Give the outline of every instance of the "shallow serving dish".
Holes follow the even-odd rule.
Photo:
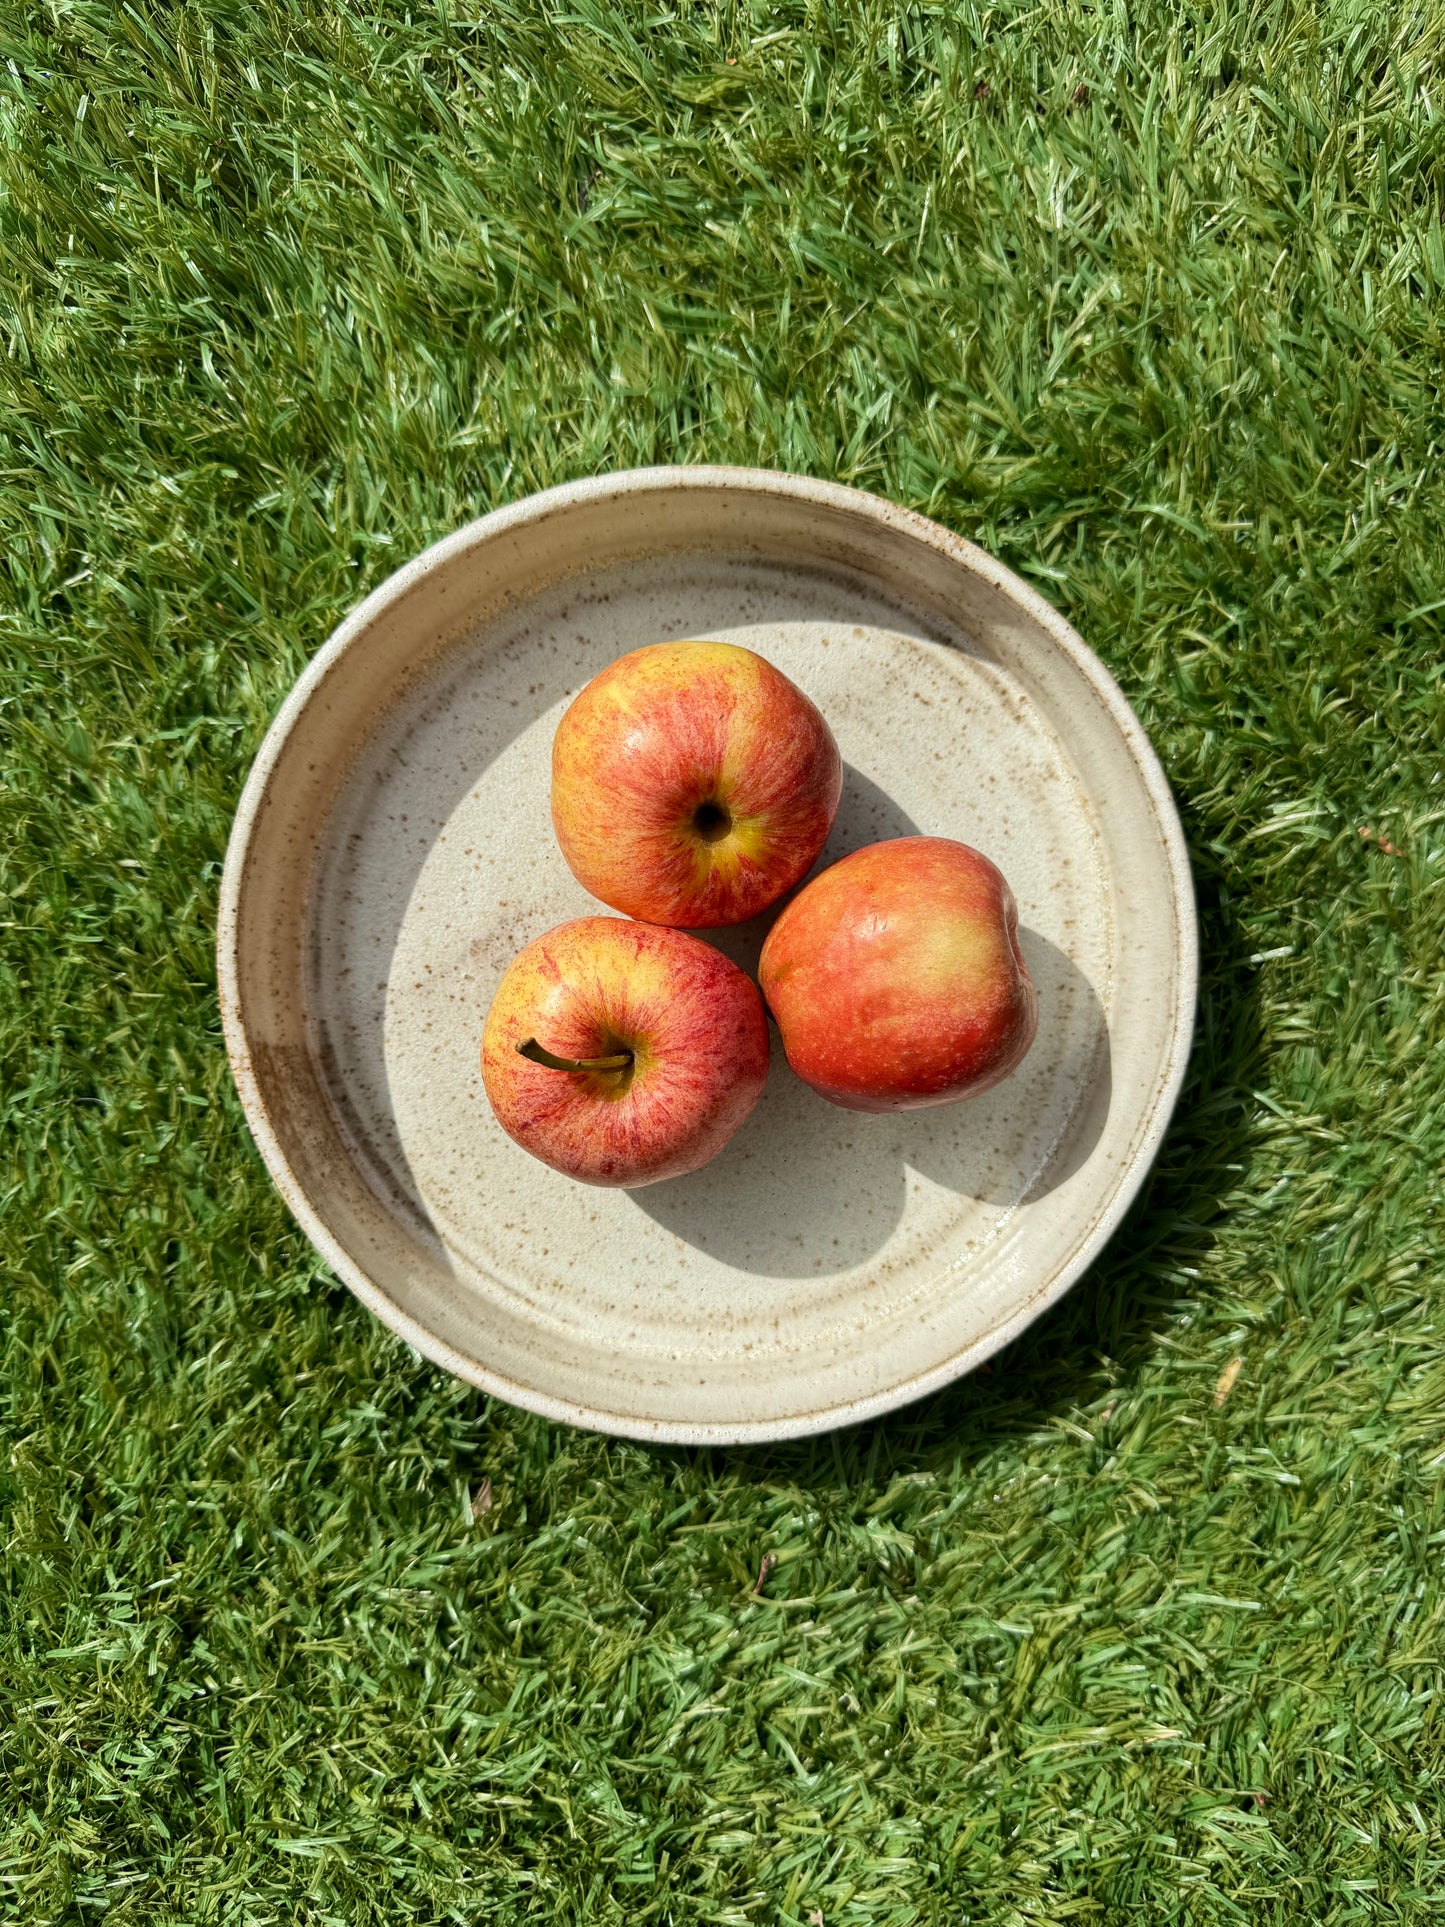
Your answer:
[[[1140,724],[1101,664],[1054,609],[998,562],[922,518],[840,486],[747,469],[666,468],[611,475],[549,491],[473,522],[398,571],[345,620],[293,689],[262,746],[237,812],[222,889],[218,965],[227,1044],[246,1115],[271,1174],[312,1241],[363,1302],[422,1353],[479,1386],[550,1417],[637,1437],[694,1442],[759,1440],[815,1432],[899,1406],[977,1366],[1062,1295],[1116,1229],[1160,1142],[1185,1069],[1195,1007],[1196,935],[1188,860],[1168,786]],[[478,1039],[496,981],[520,946],[555,923],[599,909],[571,878],[554,843],[547,804],[550,737],[569,698],[608,660],[648,640],[730,637],[770,657],[823,707],[846,760],[843,806],[823,862],[872,840],[920,831],[964,839],[997,860],[1014,887],[1041,1012],[1037,1042],[1016,1076],[973,1103],[886,1118],[842,1112],[797,1082],[777,1048],[763,1102],[721,1157],[700,1173],[630,1193],[577,1186],[534,1161],[496,1127],[481,1087]],[[711,933],[739,961],[755,963],[762,927]]]

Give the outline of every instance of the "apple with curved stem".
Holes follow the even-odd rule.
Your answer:
[[[878,1113],[945,1104],[980,1094],[1016,1070],[1034,1040],[1038,1000],[1017,940],[1017,910],[1011,890],[998,868],[976,849],[950,839],[916,836],[875,844],[841,859],[812,880],[782,911],[763,946],[758,977],[793,1071],[823,1096],[845,1108]]]
[[[619,658],[581,690],[558,724],[552,754],[552,815],[562,854],[579,882],[598,899],[636,919],[695,930],[747,921],[774,903],[805,875],[825,844],[841,799],[842,767],[836,743],[817,706],[782,673],[753,651],[728,643],[692,640],[649,645]]]
[[[743,972],[714,948],[678,930],[597,915],[563,924],[526,946],[504,973],[485,1022],[481,1062],[486,1092],[502,1129],[526,1150],[569,1177],[595,1185],[636,1187],[693,1171],[716,1156],[754,1107],[766,1080],[770,1050],[767,1020],[757,989]]]

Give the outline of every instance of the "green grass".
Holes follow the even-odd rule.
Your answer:
[[[0,1620],[0,1917],[33,1927],[477,1922],[777,1924],[1428,1922],[1445,1909],[1445,1270],[1439,1200],[1445,1156],[1445,648],[1445,19],[1437,0],[1106,0],[609,4],[536,0],[39,0],[0,19],[0,582],[4,1355]],[[664,460],[764,463],[858,482],[974,536],[1049,594],[1109,662],[1150,727],[1181,801],[1202,902],[1205,983],[1189,1084],[1149,1189],[1092,1275],[991,1370],[879,1425],[784,1449],[659,1451],[548,1427],[447,1380],[385,1335],[318,1264],[269,1188],[227,1080],[213,988],[212,921],[229,815],[269,714],[339,615],[404,556],[485,508],[593,470]]]

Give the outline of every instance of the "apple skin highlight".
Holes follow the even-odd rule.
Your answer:
[[[584,889],[627,916],[679,928],[698,929],[744,922],[773,904],[805,875],[823,848],[837,812],[842,786],[841,758],[831,732],[815,704],[782,673],[751,650],[720,642],[685,641],[652,645],[624,655],[593,679],[572,702],[555,732],[552,759],[552,817],[563,856]]]
[[[753,1109],[767,1079],[770,1049],[767,1021],[758,992],[745,973],[711,946],[678,930],[597,915],[563,924],[526,946],[504,973],[485,1023],[481,1059],[486,1092],[501,1127],[522,1147],[568,1177],[599,1186],[639,1187],[696,1170],[716,1156]],[[625,1071],[560,1071],[525,1059],[517,1048],[531,1038],[562,1058],[583,1059],[630,1051],[634,1060]]]
[[[1025,1057],[1037,1029],[1037,996],[1017,941],[1017,908],[1008,884],[991,860],[965,844],[936,837],[907,837],[868,846],[824,871],[784,908],[763,946],[758,977],[793,1071],[828,1100],[855,1111],[886,1112],[945,1104],[978,1095],[1007,1077]]]

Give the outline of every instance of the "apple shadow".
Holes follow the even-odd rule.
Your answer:
[[[956,1192],[995,1203],[1031,1202],[1060,1186],[1087,1163],[1107,1124],[1112,1094],[1112,1063],[1107,1016],[1090,980],[1062,950],[1036,931],[1020,926],[1018,937],[1040,1004],[1039,1030],[1028,1057],[1016,1075],[978,1098],[943,1112],[923,1110],[904,1114],[903,1155],[913,1169]],[[1039,1130],[1050,1144],[1026,1189],[1018,1189],[1028,1155],[1023,1138],[1036,1145]],[[963,1128],[954,1135],[938,1128],[940,1117],[958,1117]]]
[[[630,1193],[639,1208],[685,1243],[738,1270],[781,1277],[824,1277],[853,1269],[878,1253],[901,1224],[911,1173],[979,1205],[1006,1208],[1043,1195],[1079,1171],[1097,1145],[1107,1120],[1111,1091],[1108,1026],[1101,1000],[1083,973],[1057,946],[1033,930],[1020,929],[1020,944],[1039,993],[1040,1019],[1036,1040],[1020,1071],[992,1091],[966,1103],[880,1116],[847,1111],[820,1097],[791,1072],[776,1037],[768,1083],[753,1115],[719,1156],[701,1171]],[[916,827],[882,790],[851,767],[846,769],[843,802],[822,865],[868,843],[916,833]],[[779,905],[763,919],[703,935],[751,973]]]
[[[1003,1208],[1041,1197],[1082,1169],[1100,1139],[1108,1116],[1111,1088],[1108,1030],[1102,1005],[1084,974],[1054,945],[1034,931],[1020,930],[1021,945],[1040,994],[1040,1029],[1031,1053],[1016,1075],[975,1100],[918,1111],[873,1116],[844,1110],[819,1096],[792,1073],[776,1040],[767,1086],[753,1115],[721,1154],[701,1171],[630,1193],[639,1208],[687,1244],[739,1270],[783,1277],[825,1277],[860,1265],[883,1248],[902,1220],[911,1170],[966,1201]]]

